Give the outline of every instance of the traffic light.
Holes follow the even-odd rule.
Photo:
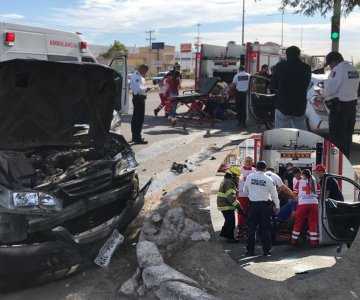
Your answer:
[[[340,31],[340,18],[338,18],[332,17],[331,28],[331,39],[333,40],[337,40],[339,39]]]

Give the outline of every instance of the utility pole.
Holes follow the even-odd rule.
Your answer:
[[[245,9],[245,0],[243,0],[242,17],[242,45],[244,45],[244,25]]]
[[[152,70],[151,61],[151,57],[152,59],[151,55],[152,53],[151,54],[152,46],[152,41],[156,40],[156,39],[152,37],[152,34],[156,31],[152,30],[148,30],[150,31],[145,31],[145,33],[149,34],[149,38],[145,39],[149,41],[149,68],[150,74],[149,74],[151,77],[151,68]]]
[[[338,27],[338,34],[340,34],[340,26],[341,8],[341,0],[334,0],[333,14],[331,22],[339,24]],[[339,51],[339,35],[338,38],[332,38],[332,51]]]
[[[197,24],[198,29],[198,33],[196,38],[195,36],[196,41],[196,45],[195,49],[196,47],[196,52],[199,52],[200,46],[200,28],[201,24]]]

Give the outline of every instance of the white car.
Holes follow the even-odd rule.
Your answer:
[[[308,90],[307,95],[307,99],[306,114],[307,124],[308,130],[313,132],[320,133],[329,132],[329,124],[328,120],[329,112],[328,108],[324,105],[324,98],[321,96],[324,85],[324,82],[328,79],[328,74],[313,74],[311,80]],[[356,133],[360,133],[360,101],[358,101],[356,120],[354,131]]]

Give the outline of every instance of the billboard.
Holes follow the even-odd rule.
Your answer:
[[[190,43],[182,43],[184,44],[180,44],[180,52],[182,53],[191,52],[192,50],[192,44]]]
[[[165,45],[165,43],[163,42],[155,42],[157,43],[152,43],[152,49],[158,50],[160,49],[164,49]]]

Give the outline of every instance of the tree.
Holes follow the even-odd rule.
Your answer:
[[[360,0],[281,0],[282,7],[280,9],[284,11],[285,7],[298,8],[294,13],[301,13],[307,16],[312,16],[318,12],[324,17],[328,12],[333,12],[332,21],[337,23],[338,29],[340,32],[340,18],[341,12],[346,16],[352,12],[356,6],[360,6]],[[332,51],[339,51],[339,32],[336,38],[332,38]]]
[[[126,46],[120,42],[116,40],[115,40],[113,44],[112,44],[107,52],[101,55],[105,58],[113,58],[117,56],[118,55],[126,54],[127,52]]]
[[[312,16],[318,12],[324,17],[328,12],[332,12],[334,4],[334,0],[316,0],[318,1],[310,0],[282,0],[281,3],[282,6],[281,9],[285,9],[286,7],[297,8],[296,13],[302,13],[307,16]],[[358,6],[360,6],[360,0],[342,0],[341,10],[345,16],[349,14]]]

